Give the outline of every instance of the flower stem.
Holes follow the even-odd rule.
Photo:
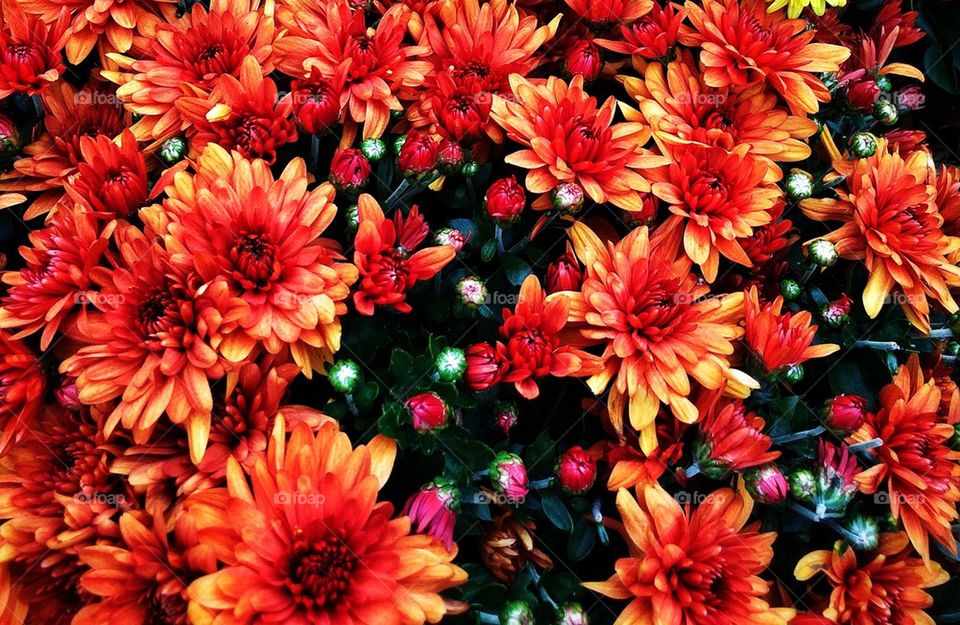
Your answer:
[[[684,471],[685,477],[690,478],[694,477],[700,473],[700,467],[698,463],[694,460],[690,466]]]
[[[499,625],[500,621],[499,616],[497,615],[485,612],[479,612],[478,617],[479,623],[484,624],[495,625]]]
[[[949,339],[954,337],[953,331],[949,328],[942,328],[940,329],[935,329],[930,331],[927,338],[934,339]]]
[[[502,228],[499,224],[495,226],[495,236],[497,244],[498,254],[502,256],[505,252],[505,248],[503,240],[503,233]]]
[[[552,485],[553,481],[552,477],[542,479],[533,481],[529,483],[529,488],[532,490],[538,490],[542,489],[547,488]]]
[[[857,347],[866,347],[874,349],[890,351],[899,351],[901,348],[897,342],[891,341],[858,340],[855,345]]]
[[[391,194],[384,203],[388,208],[392,208],[395,203],[399,200],[410,185],[409,181],[405,177]]]
[[[817,426],[817,427],[810,429],[778,437],[772,439],[772,443],[779,445],[816,436],[822,433],[826,430],[823,426]]]
[[[858,453],[882,446],[883,442],[881,438],[874,438],[867,441],[848,446],[849,453]]]

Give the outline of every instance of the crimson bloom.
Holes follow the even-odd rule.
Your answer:
[[[118,145],[102,134],[94,138],[82,137],[80,141],[80,149],[83,160],[78,166],[78,173],[69,180],[65,189],[70,198],[87,207],[94,216],[104,219],[127,216],[145,202],[148,194],[146,164],[133,133],[125,128]]]
[[[0,455],[6,453],[15,442],[21,439],[31,426],[41,408],[46,385],[45,377],[37,356],[20,341],[12,338],[8,333],[0,331],[0,429]]]
[[[33,95],[39,92],[44,85],[56,81],[65,69],[61,56],[69,35],[69,14],[64,6],[59,7],[48,24],[36,16],[28,16],[23,10],[21,2],[3,2],[0,11],[3,25],[0,29],[0,100],[14,93]]]
[[[454,543],[453,535],[459,506],[459,493],[452,482],[443,478],[439,478],[425,486],[419,491],[408,499],[402,513],[410,518],[414,530],[419,533],[432,535],[441,540],[448,550],[452,550]]]

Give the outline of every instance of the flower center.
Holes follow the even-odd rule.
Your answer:
[[[307,602],[322,606],[334,605],[342,598],[349,586],[350,581],[358,564],[358,559],[343,543],[334,538],[330,540],[323,539],[312,544],[293,560],[291,576],[294,581],[302,586],[302,598]]]
[[[161,593],[158,588],[152,593],[147,610],[147,618],[144,625],[178,625],[186,622],[187,604],[180,593]]]
[[[139,320],[144,333],[150,335],[155,335],[171,326],[171,319],[176,313],[176,301],[167,292],[156,292],[147,298],[141,305],[139,311]]]
[[[240,280],[244,287],[261,289],[269,285],[272,280],[278,275],[279,269],[275,260],[276,247],[266,234],[250,233],[241,233],[234,245],[231,256],[237,270],[242,276]]]

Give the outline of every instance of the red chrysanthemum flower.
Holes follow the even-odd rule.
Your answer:
[[[687,9],[668,1],[664,7],[654,3],[650,12],[631,24],[621,24],[618,39],[595,39],[596,44],[608,50],[649,60],[666,59],[670,56],[678,40],[682,26],[685,32],[689,30],[689,26],[683,26]]]
[[[741,87],[766,81],[787,102],[791,111],[797,115],[816,113],[820,102],[830,101],[830,92],[815,74],[825,72],[836,72],[850,55],[850,50],[845,47],[822,43],[811,43],[817,31],[807,29],[807,20],[789,19],[781,12],[768,14],[764,0],[703,0],[702,7],[692,2],[686,3],[689,18],[695,29],[686,43],[701,47],[700,60],[705,67],[704,82],[711,87],[720,88],[728,86]]]
[[[5,331],[0,331],[0,456],[7,452],[13,444],[20,440],[31,427],[40,410],[46,388],[46,379],[38,357],[28,347]]]
[[[581,377],[595,374],[600,368],[599,358],[561,342],[560,334],[567,322],[571,299],[562,293],[546,296],[536,276],[530,275],[524,281],[520,290],[515,310],[504,309],[500,332],[503,342],[497,342],[496,346],[499,359],[507,365],[501,381],[514,384],[517,391],[526,399],[534,399],[540,394],[536,379],[548,376],[561,377]]]
[[[677,261],[651,245],[646,227],[637,228],[619,242],[605,244],[586,226],[577,221],[569,231],[577,257],[585,265],[584,278],[580,293],[571,293],[570,318],[585,343],[603,345],[603,370],[586,381],[598,396],[609,386],[608,404],[611,422],[619,433],[623,431],[623,414],[627,411],[630,423],[640,434],[640,446],[646,454],[657,448],[656,419],[661,403],[667,404],[676,418],[686,423],[696,422],[701,413],[689,398],[692,378],[708,390],[727,389],[744,397],[757,382],[731,368],[727,358],[734,353],[733,341],[741,336],[743,330],[736,324],[742,316],[742,294],[708,298],[709,287],[693,275],[686,259]]]
[[[360,124],[363,138],[380,137],[386,129],[392,110],[403,110],[399,97],[411,99],[409,91],[423,83],[425,75],[432,68],[431,63],[418,59],[429,51],[425,47],[408,45],[403,41],[410,10],[401,4],[390,6],[373,29],[367,30],[365,11],[355,11],[348,0],[333,0],[323,3],[308,2],[304,0],[284,0],[277,11],[278,21],[289,33],[276,43],[277,65],[285,73],[296,78],[318,77],[335,84],[344,84],[341,102],[345,114],[342,146],[350,145]]]
[[[771,607],[764,598],[769,591],[769,584],[759,577],[772,560],[775,533],[758,533],[759,523],[746,525],[753,506],[752,500],[729,489],[721,489],[711,493],[697,509],[684,508],[657,484],[638,489],[638,500],[622,488],[617,495],[617,507],[623,520],[622,532],[630,550],[630,556],[617,560],[615,573],[605,582],[584,583],[586,587],[608,597],[632,601],[619,616],[619,623],[656,623],[664,625],[713,625],[720,622],[731,625],[786,625],[796,612],[792,609]]]
[[[428,235],[429,228],[415,206],[405,218],[401,211],[396,211],[392,220],[386,219],[380,206],[372,196],[363,193],[358,200],[359,225],[355,240],[354,262],[360,273],[360,283],[352,298],[358,312],[364,315],[373,315],[376,306],[388,306],[400,312],[406,313],[411,311],[411,307],[406,301],[406,293],[418,281],[431,278],[455,257],[456,253],[453,247],[446,245],[430,247],[415,251]]]
[[[215,143],[228,150],[237,150],[248,158],[261,158],[272,164],[276,158],[276,149],[297,139],[296,125],[293,119],[293,102],[290,93],[279,99],[276,83],[264,76],[256,57],[247,56],[241,67],[239,80],[230,75],[223,75],[208,98],[181,98],[177,100],[177,106],[183,117],[191,126],[187,133],[192,153],[199,154],[208,143]]]
[[[3,281],[9,288],[0,308],[0,328],[17,329],[16,339],[41,330],[40,349],[47,349],[58,330],[70,332],[78,306],[89,302],[89,289],[93,288],[92,276],[108,243],[108,236],[101,232],[96,218],[79,207],[64,207],[53,215],[45,228],[31,232],[29,236],[31,245],[19,248],[26,266],[18,271],[8,271],[3,274]]]
[[[698,424],[700,434],[695,451],[699,470],[714,478],[725,476],[731,471],[739,471],[771,462],[780,456],[780,451],[770,451],[772,443],[770,437],[764,434],[765,419],[746,409],[741,400],[724,400],[719,392],[703,394],[699,407],[703,415]]]
[[[601,29],[617,23],[629,23],[635,21],[649,12],[655,3],[650,0],[565,0],[566,4],[581,18]]]
[[[778,162],[791,162],[804,160],[810,156],[810,148],[804,141],[816,132],[816,123],[803,117],[791,115],[781,107],[775,94],[760,85],[739,89],[728,87],[714,88],[704,84],[702,75],[689,55],[685,53],[681,60],[667,64],[651,63],[646,67],[643,78],[628,76],[620,77],[627,91],[639,104],[640,112],[624,109],[628,119],[649,124],[659,141],[670,144],[696,143],[718,146],[731,151],[738,145],[748,145],[751,156]],[[770,162],[771,174],[781,175],[779,167]]]
[[[28,2],[3,2],[0,6],[0,19],[3,25],[0,29],[0,100],[14,93],[33,95],[39,92],[44,85],[56,81],[65,69],[61,56],[69,34],[69,15],[63,6],[57,6],[46,21],[27,15],[23,10]]]
[[[166,238],[168,249],[183,251],[202,280],[208,284],[222,284],[231,298],[239,299],[242,311],[233,324],[224,327],[220,351],[231,363],[243,362],[258,345],[273,355],[287,349],[306,376],[320,370],[340,347],[340,316],[345,315],[349,286],[358,278],[355,266],[341,261],[336,242],[321,237],[336,214],[333,186],[325,183],[307,192],[307,169],[302,159],[293,159],[276,180],[264,160],[249,161],[237,152],[231,153],[216,145],[209,145],[197,161],[194,176],[181,172],[174,177],[161,211],[144,219]]]
[[[906,365],[901,366],[892,383],[882,389],[879,396],[879,408],[868,415],[863,427],[851,436],[852,441],[860,442],[879,438],[883,444],[871,451],[878,462],[855,477],[862,493],[872,494],[880,490],[887,490],[892,516],[901,520],[913,546],[929,566],[929,536],[951,554],[957,555],[957,544],[950,527],[958,518],[957,505],[960,499],[960,453],[952,448],[955,427],[960,421],[960,404],[954,402],[944,413],[941,409],[941,392],[935,379],[927,379],[920,366],[917,355],[913,354]]]
[[[837,253],[844,258],[864,261],[870,276],[863,293],[864,308],[872,319],[878,315],[887,297],[895,287],[902,291],[904,296],[897,298],[905,315],[916,328],[925,333],[930,332],[930,298],[941,304],[949,312],[956,312],[959,308],[948,288],[960,285],[960,269],[946,260],[960,248],[960,239],[945,235],[943,228],[944,220],[936,205],[936,189],[933,185],[934,172],[927,153],[916,152],[905,158],[895,151],[891,152],[885,140],[879,138],[876,152],[871,157],[847,161],[835,153],[833,166],[837,173],[845,177],[844,185],[836,190],[838,198],[808,199],[800,203],[804,214],[817,221],[842,221],[843,225],[823,238],[836,244]]]
[[[751,287],[744,297],[745,315],[745,342],[751,355],[760,361],[767,372],[778,372],[789,366],[801,364],[807,360],[826,356],[839,350],[839,346],[834,344],[813,344],[817,329],[817,325],[811,325],[812,316],[807,310],[796,313],[782,313],[784,300],[780,295],[772,302],[761,305],[756,287]]]
[[[924,590],[946,583],[951,577],[937,562],[925,562],[912,556],[909,550],[909,539],[902,533],[881,534],[878,552],[872,559],[861,560],[861,564],[853,547],[837,544],[833,550],[821,550],[812,552],[803,557],[796,566],[795,575],[798,580],[805,581],[823,572],[832,588],[828,604],[822,611],[828,625],[934,625],[935,621],[923,611],[933,605],[933,598]]]
[[[491,116],[506,130],[510,138],[527,147],[506,157],[506,163],[530,170],[526,177],[526,187],[533,193],[546,194],[562,183],[577,183],[596,203],[609,202],[625,210],[640,211],[644,208],[640,193],[650,191],[650,186],[641,170],[670,162],[666,158],[653,155],[640,147],[649,139],[649,130],[640,123],[612,123],[617,101],[611,96],[597,109],[597,100],[584,90],[582,74],[573,78],[569,85],[552,76],[544,84],[534,84],[515,74],[510,77],[513,100],[495,97]]]
[[[165,11],[163,20],[146,14],[138,24],[139,34],[135,39],[132,56],[110,55],[121,69],[101,72],[105,78],[119,85],[117,96],[132,113],[143,117],[130,127],[139,139],[161,141],[185,129],[187,124],[182,118],[176,103],[183,96],[208,95],[223,74],[239,77],[242,62],[249,55],[254,56],[265,75],[273,70],[272,60],[273,44],[278,35],[274,24],[272,3],[259,0],[211,0],[208,11],[202,2],[193,3],[191,11],[179,18],[174,11]]]
[[[226,625],[291,622],[354,625],[379,622],[413,625],[439,621],[448,610],[439,592],[464,582],[467,574],[451,563],[457,548],[447,552],[439,538],[411,533],[409,517],[392,518],[392,505],[377,502],[377,495],[391,471],[395,450],[394,442],[381,436],[355,449],[333,420],[326,420],[315,436],[305,424],[299,424],[285,442],[283,420],[278,418],[266,459],[257,461],[250,487],[234,461],[230,461],[228,488],[195,495],[184,503],[188,514],[196,518],[198,541],[212,548],[223,568],[192,583],[188,589],[193,617]]]
[[[772,221],[771,211],[783,194],[770,177],[771,170],[764,161],[751,157],[748,145],[740,145],[729,152],[719,147],[679,144],[667,150],[675,162],[666,166],[649,170],[645,173],[652,184],[652,192],[667,204],[671,215],[664,220],[654,233],[654,240],[663,244],[665,253],[676,255],[681,249],[692,262],[700,266],[706,281],[713,282],[717,277],[720,256],[749,267],[752,262],[742,248],[741,241],[751,236],[755,229]]]
[[[78,164],[78,172],[68,180],[65,189],[70,198],[88,208],[92,215],[105,220],[127,216],[141,206],[147,199],[148,185],[145,160],[132,133],[125,128],[117,144],[103,135],[92,137],[81,137],[80,148],[83,161]]]
[[[41,194],[30,204],[23,218],[29,220],[51,211],[63,196],[64,185],[68,177],[76,172],[82,158],[80,145],[82,137],[104,136],[112,138],[121,133],[124,127],[122,109],[93,84],[78,91],[67,81],[61,81],[42,91],[41,102],[45,113],[43,123],[45,132],[36,140],[23,148],[24,157],[15,161],[13,170],[0,175],[0,192],[37,192]]]
[[[869,35],[876,40],[880,40],[883,34],[897,31],[895,47],[900,47],[909,45],[918,41],[924,37],[924,31],[915,24],[920,14],[916,11],[902,11],[902,0],[886,0],[874,20]]]

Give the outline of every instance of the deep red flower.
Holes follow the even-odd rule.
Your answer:
[[[582,283],[583,273],[576,256],[568,245],[568,251],[547,266],[546,287],[547,293],[554,293],[560,291],[579,291]]]
[[[696,448],[697,461],[701,471],[712,477],[718,478],[732,470],[739,471],[771,462],[780,456],[780,451],[770,451],[772,443],[770,437],[763,433],[765,422],[763,418],[747,410],[740,400],[723,400],[718,393],[710,393],[704,396],[706,408],[701,410],[701,414],[705,414],[699,423],[700,435]]]
[[[373,315],[376,306],[388,306],[404,314],[413,310],[406,300],[406,293],[418,281],[431,278],[456,256],[454,248],[445,244],[414,251],[426,238],[429,228],[417,208],[413,207],[405,218],[399,209],[392,220],[386,219],[380,206],[372,196],[363,193],[358,200],[359,227],[355,238],[354,262],[360,272],[359,289],[353,295],[354,304],[361,315]]]
[[[485,390],[497,384],[501,381],[507,366],[505,359],[500,355],[495,347],[486,343],[478,343],[469,346],[466,351],[467,367],[465,376],[468,387],[472,390],[479,391]]]
[[[398,166],[401,173],[408,176],[420,176],[427,173],[436,167],[439,153],[439,142],[430,135],[423,133],[415,133],[408,136],[404,142],[398,155]]]
[[[436,430],[446,426],[448,417],[448,408],[442,399],[434,393],[424,392],[411,397],[404,401],[404,405],[410,412],[414,429],[419,432]]]
[[[291,84],[294,115],[301,129],[308,134],[317,134],[330,130],[339,119],[341,111],[340,95],[330,82],[319,78],[304,80],[294,80]]]
[[[470,143],[482,138],[490,125],[490,112],[493,98],[483,81],[475,77],[466,77],[458,82],[447,72],[439,72],[436,77],[436,84],[425,99],[428,109],[429,118],[434,124],[437,133],[454,140]],[[416,115],[411,121],[416,125]]]
[[[924,37],[924,31],[915,25],[919,15],[918,11],[902,11],[902,0],[886,0],[874,20],[870,32],[871,39],[879,40],[883,34],[897,32],[895,39],[895,47],[907,46],[918,41]]]
[[[565,67],[567,72],[571,77],[580,74],[587,81],[592,81],[598,77],[603,65],[599,49],[593,41],[586,39],[582,39],[573,44],[565,53]]]
[[[668,2],[664,7],[654,2],[651,12],[629,25],[624,24],[620,26],[620,37],[616,39],[596,39],[597,46],[622,54],[635,55],[648,60],[666,59],[676,44],[687,10],[672,3]]]
[[[14,93],[33,95],[39,92],[44,85],[56,81],[66,69],[61,56],[69,35],[70,17],[66,7],[61,7],[51,23],[46,23],[38,17],[24,14],[22,2],[4,2],[0,8],[2,23],[0,30],[0,100]]]
[[[354,192],[365,186],[372,172],[371,164],[358,148],[350,148],[337,152],[330,163],[330,182],[340,191]]]
[[[866,398],[862,396],[853,394],[844,394],[833,398],[827,402],[826,411],[826,420],[829,427],[846,432],[856,431],[864,422],[868,415]]]
[[[593,486],[597,475],[597,462],[595,457],[580,446],[574,446],[565,451],[561,456],[557,464],[555,472],[562,489],[569,494],[578,495],[585,493]]]
[[[457,511],[459,495],[455,487],[450,481],[441,478],[426,485],[419,491],[408,499],[402,513],[410,518],[413,528],[416,533],[432,535],[441,540],[448,550],[452,550],[454,543],[453,535],[457,517]]]
[[[40,410],[46,386],[46,381],[42,368],[36,355],[20,341],[12,338],[7,332],[0,331],[0,430],[0,455],[6,453],[14,442],[18,442],[30,428]]]
[[[519,218],[526,204],[526,196],[523,188],[517,181],[515,175],[496,180],[489,186],[484,199],[484,207],[488,216],[497,223],[504,224],[510,223]]]
[[[86,206],[94,216],[104,219],[127,216],[147,201],[148,185],[145,161],[133,133],[126,128],[120,137],[119,145],[104,135],[80,138],[80,148],[83,161],[78,164],[78,173],[69,179],[65,187],[67,194],[75,201]]]

